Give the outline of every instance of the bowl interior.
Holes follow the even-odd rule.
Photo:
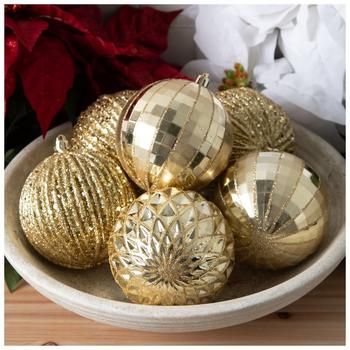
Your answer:
[[[255,270],[246,266],[236,264],[228,284],[216,300],[221,301],[249,295],[277,285],[304,271],[321,257],[325,249],[332,241],[336,239],[344,224],[345,184],[344,161],[340,155],[334,156],[336,151],[318,137],[299,125],[295,125],[297,147],[296,154],[302,158],[318,173],[325,184],[329,207],[329,220],[325,236],[318,251],[298,266],[274,272],[270,271]],[[19,198],[24,181],[31,171],[39,162],[52,153],[55,138],[60,132],[71,137],[71,126],[67,123],[51,131],[44,140],[40,137],[22,151],[7,169],[11,169],[11,177],[6,174],[5,185],[5,231],[10,241],[21,253],[23,260],[29,262],[46,274],[63,284],[84,292],[107,299],[129,302],[114,281],[108,263],[89,270],[73,270],[57,266],[42,258],[30,245],[26,239],[20,225],[18,211]]]

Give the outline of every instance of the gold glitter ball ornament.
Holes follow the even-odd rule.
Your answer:
[[[292,125],[289,118],[279,105],[278,105],[262,94],[250,88],[243,87],[241,88],[234,88],[222,91],[216,93],[217,98],[220,100],[226,109],[233,127],[233,145],[230,163],[232,163],[241,156],[253,151],[283,151],[292,153],[294,149],[294,133]]]
[[[197,189],[205,186],[227,167],[232,147],[232,128],[222,104],[206,87],[208,83],[208,75],[199,76],[196,82],[180,79],[172,79],[159,81],[144,88],[131,99],[124,108],[120,117],[117,128],[117,146],[119,158],[124,169],[135,183],[145,190],[151,190],[174,186],[185,189]]]
[[[121,215],[110,238],[109,249],[109,260],[111,269],[115,279],[127,297],[133,302],[144,304],[163,305],[178,305],[204,303],[212,300],[218,294],[225,284],[233,268],[234,260],[234,244],[232,232],[222,214],[214,204],[206,200],[199,194],[193,191],[185,191],[174,188],[168,188],[154,192],[146,192],[133,202]]]
[[[80,153],[69,149],[67,141],[63,136],[59,136],[56,141],[56,152],[40,163],[30,174],[26,180],[21,193],[19,207],[20,220],[24,233],[31,244],[42,256],[55,263],[62,266],[79,269],[92,267],[106,261],[108,257],[107,245],[109,237],[120,211],[133,201],[135,197],[128,180],[117,162],[110,158],[101,158],[98,154]]]
[[[77,123],[73,129],[73,135],[71,140],[72,148],[80,151],[84,150],[96,152],[100,153],[102,155],[111,156],[116,158],[116,140],[115,138],[117,122],[121,113],[122,109],[130,98],[135,95],[136,91],[126,90],[111,94],[101,96],[84,111],[80,115]]]
[[[234,233],[236,248],[236,258],[258,268],[278,269],[296,265],[308,256],[316,251],[323,237],[327,218],[326,200],[321,179],[310,168],[306,166],[303,160],[291,154],[280,152],[253,152],[237,160],[234,165],[229,167],[220,179],[219,192],[216,202],[230,223]]]

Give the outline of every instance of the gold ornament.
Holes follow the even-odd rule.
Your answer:
[[[38,252],[49,260],[59,265],[77,269],[93,267],[107,260],[108,256],[107,242],[111,231],[121,210],[133,201],[135,197],[128,180],[118,164],[113,158],[102,158],[96,154],[82,153],[70,150],[64,136],[59,136],[56,140],[56,152],[40,163],[31,173],[26,180],[22,190],[19,206],[20,221],[25,234],[31,244]]]
[[[251,265],[259,268],[278,269],[295,265],[317,250],[323,236],[327,217],[327,207],[323,187],[320,179],[310,168],[306,167],[303,160],[291,154],[280,152],[253,152],[237,160],[234,165],[229,167],[220,180],[218,199],[214,200],[220,208],[231,225],[235,238],[237,260],[244,261]]]
[[[73,135],[71,140],[72,148],[79,151],[84,150],[100,153],[102,155],[111,156],[116,158],[116,145],[115,141],[116,127],[122,109],[130,98],[135,95],[136,91],[128,90],[124,91],[121,91],[114,94],[100,96],[96,101],[80,114],[79,119],[73,130]]]
[[[232,232],[223,216],[217,207],[194,191],[185,191],[174,188],[169,188],[152,193],[146,192],[133,202],[121,215],[117,222],[114,232],[111,236],[109,246],[109,260],[111,269],[115,279],[125,294],[132,302],[157,305],[178,305],[204,303],[212,300],[218,294],[225,284],[233,268],[234,260],[234,244]]]
[[[144,190],[164,188],[172,186],[187,189],[197,189],[203,187],[214,179],[227,165],[232,146],[232,127],[228,120],[226,113],[221,103],[206,87],[208,83],[208,75],[198,76],[196,83],[180,79],[172,79],[159,81],[144,88],[129,101],[123,110],[117,126],[117,146],[119,158],[125,170],[134,182]]]
[[[293,152],[294,148],[294,133],[292,125],[287,115],[280,106],[275,103],[265,96],[250,88],[243,87],[241,88],[234,88],[216,93],[217,98],[220,100],[226,109],[230,120],[233,126],[233,145],[230,163],[232,163],[241,156],[253,151],[278,151]]]

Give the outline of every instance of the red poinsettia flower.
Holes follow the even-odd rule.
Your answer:
[[[64,105],[68,92],[72,87],[77,75],[85,76],[87,82],[90,101],[103,93],[107,93],[129,88],[137,89],[156,80],[172,77],[183,77],[178,69],[164,62],[160,56],[167,46],[168,27],[179,12],[162,12],[148,7],[138,8],[130,6],[121,6],[105,24],[98,6],[84,5],[69,5],[65,6],[47,5],[7,5],[5,19],[5,98],[7,102],[20,80],[22,84],[24,94],[35,112],[43,134],[48,130],[54,118]]]

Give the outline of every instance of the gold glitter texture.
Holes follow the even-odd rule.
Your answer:
[[[233,268],[234,260],[234,244],[232,232],[223,216],[217,207],[194,191],[185,191],[174,188],[168,188],[163,190],[150,193],[146,192],[133,202],[121,215],[110,238],[109,249],[109,260],[111,269],[116,281],[130,300],[137,303],[159,305],[178,305],[204,303],[212,300],[218,294],[225,284]]]
[[[181,79],[171,79],[157,82],[145,88],[129,101],[123,110],[117,128],[117,142],[118,154],[123,167],[134,182],[144,190],[165,188],[171,186],[187,189],[197,189],[203,187],[213,180],[227,165],[232,147],[232,128],[222,104],[208,89],[201,85],[199,80],[199,84]]]
[[[306,167],[303,160],[291,154],[280,152],[253,152],[237,160],[234,165],[229,167],[220,180],[218,197],[215,201],[231,224],[235,238],[237,260],[244,261],[253,266],[260,268],[277,269],[296,265],[316,250],[322,240],[327,219],[327,210],[324,192],[320,179],[310,168]]]
[[[265,96],[250,88],[243,87],[241,88],[234,88],[216,93],[217,98],[220,100],[226,109],[233,127],[233,145],[230,163],[232,163],[241,156],[253,151],[280,151],[293,152],[294,146],[294,132],[290,121],[286,113],[276,104]]]
[[[60,135],[57,139],[58,151],[40,163],[31,173],[26,180],[22,190],[19,207],[20,221],[25,234],[31,244],[38,252],[49,260],[59,265],[78,269],[91,267],[106,261],[108,257],[107,243],[114,224],[120,211],[134,200],[135,196],[125,175],[116,161],[111,158],[101,158],[98,154],[81,153],[67,149],[67,141]]]
[[[73,130],[73,136],[71,140],[72,149],[83,151],[97,152],[101,155],[111,156],[116,158],[116,140],[115,142],[116,126],[122,109],[130,98],[135,95],[136,91],[127,90],[125,91],[121,91],[114,94],[100,96],[96,101],[80,114],[79,119]]]

